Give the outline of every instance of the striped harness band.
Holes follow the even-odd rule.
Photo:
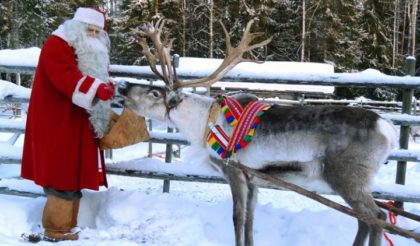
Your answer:
[[[211,122],[209,123],[210,131],[207,138],[207,142],[211,148],[217,152],[221,157],[223,159],[228,159],[240,149],[244,149],[251,140],[264,112],[270,108],[270,106],[264,103],[257,101],[252,101],[244,108],[233,98],[220,95],[215,96],[216,101],[220,106],[225,118],[230,125],[235,128],[231,137],[227,136],[221,126]]]

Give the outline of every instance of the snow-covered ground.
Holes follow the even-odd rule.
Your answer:
[[[171,181],[170,193],[162,193],[163,180],[108,175],[110,188],[94,192],[85,190],[80,209],[79,224],[82,228],[79,241],[57,243],[61,245],[168,245],[191,246],[202,245],[225,246],[234,245],[234,238],[231,209],[232,203],[229,188],[224,184],[219,184]],[[255,245],[261,246],[290,245],[350,245],[355,234],[357,225],[355,219],[292,192],[267,189],[260,189],[258,202],[255,215]],[[0,245],[27,245],[20,238],[21,233],[41,232],[40,222],[45,197],[31,198],[4,195],[0,195]],[[19,175],[20,165],[0,164],[0,186],[41,193],[41,189],[29,181],[9,178]],[[115,151],[113,162],[137,159],[138,165],[161,162],[158,157],[139,159],[146,154],[146,143],[142,143]],[[375,181],[375,185],[392,184],[395,178],[395,162],[383,166]],[[407,173],[407,185],[419,188],[420,180],[420,165],[409,163]],[[420,224],[398,216],[396,225],[420,232]],[[192,149],[184,148],[182,152],[180,161],[171,165],[180,165],[196,161],[190,158]],[[415,241],[398,236],[390,235],[395,245],[418,245]],[[418,214],[420,213],[420,204],[405,203],[406,210]],[[335,196],[327,196],[333,199],[342,203],[341,199]],[[51,245],[47,242],[40,242],[39,245]],[[159,152],[159,146],[155,151]],[[196,163],[198,167],[202,164]]]

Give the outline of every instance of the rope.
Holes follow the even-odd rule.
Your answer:
[[[375,203],[380,207],[391,211],[397,216],[401,216],[415,221],[420,222],[420,216],[412,213],[407,212],[402,209],[395,207],[393,207],[382,202],[377,200],[375,200]]]
[[[389,220],[392,225],[396,225],[396,217],[394,213],[390,209],[388,212],[388,216]],[[384,232],[384,236],[385,240],[389,243],[390,246],[394,246],[393,242],[387,234],[388,233]],[[395,207],[394,205],[394,201],[389,201],[385,203],[385,204],[391,207]]]

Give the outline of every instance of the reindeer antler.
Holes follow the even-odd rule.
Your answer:
[[[166,20],[162,18],[157,21],[155,25],[150,23],[146,23],[139,27],[140,30],[136,30],[134,34],[139,34],[142,38],[138,39],[138,43],[142,46],[142,53],[146,58],[152,71],[170,87],[173,87],[175,71],[171,63],[170,51],[172,47],[173,39],[161,41],[161,35],[163,31]],[[146,37],[150,38],[153,44],[154,50],[152,51],[147,42]],[[159,72],[156,66],[158,61],[159,61],[161,68],[161,72]]]
[[[172,38],[165,46],[160,40],[160,34],[162,33],[165,21],[159,19],[154,27],[150,22],[141,28],[141,33],[151,39],[155,48],[156,53],[158,54],[162,69],[163,74],[159,73],[156,68],[156,56],[151,51],[144,38],[139,40],[139,42],[143,49],[142,53],[146,56],[152,70],[156,74],[164,81],[169,88],[174,89],[182,87],[197,87],[201,86],[205,87],[209,86],[218,81],[228,72],[240,62],[249,61],[255,61],[253,60],[243,58],[244,53],[252,50],[256,48],[264,46],[271,42],[272,37],[255,44],[251,44],[255,39],[262,36],[262,32],[251,33],[250,30],[254,20],[248,22],[242,38],[237,47],[232,47],[232,46],[229,34],[222,22],[220,22],[225,35],[226,49],[226,55],[220,66],[211,74],[208,76],[203,78],[188,80],[181,80],[175,77],[176,71],[171,65],[170,52],[173,40]]]
[[[234,67],[241,62],[248,61],[254,61],[252,60],[243,58],[244,53],[253,50],[253,49],[267,45],[272,39],[272,37],[269,38],[256,44],[250,45],[256,38],[261,36],[265,33],[260,32],[256,33],[251,33],[250,30],[254,20],[248,22],[242,38],[237,47],[232,47],[232,46],[229,34],[226,28],[222,22],[220,22],[222,27],[225,34],[226,50],[226,55],[220,66],[210,75],[208,77],[197,79],[185,81],[180,80],[176,81],[175,87],[195,87],[202,86],[204,87],[209,86],[218,81],[228,72]]]

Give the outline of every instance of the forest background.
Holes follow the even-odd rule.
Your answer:
[[[354,72],[372,68],[391,75],[404,75],[404,60],[410,56],[418,59],[420,51],[415,45],[419,43],[418,6],[418,0],[228,0],[73,0],[0,0],[0,49],[17,49],[29,47],[41,47],[46,38],[65,20],[72,17],[78,6],[98,7],[107,14],[107,30],[111,39],[111,63],[126,65],[145,65],[140,48],[130,31],[145,21],[155,21],[164,16],[167,20],[167,26],[174,38],[173,51],[181,56],[215,58],[224,58],[225,40],[220,21],[230,30],[233,44],[239,39],[246,24],[251,18],[258,18],[252,30],[266,33],[262,38],[273,36],[273,41],[264,49],[259,51],[260,60],[317,62],[333,64],[336,72]],[[336,89],[336,96],[349,98],[361,95],[374,99],[394,100],[399,98],[398,92],[391,89],[353,89]],[[416,74],[420,73],[420,62],[416,62]]]

